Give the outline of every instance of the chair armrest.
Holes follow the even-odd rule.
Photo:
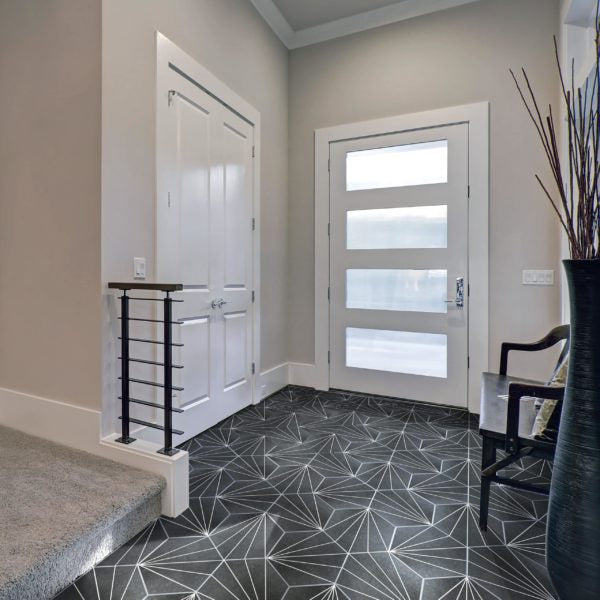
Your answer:
[[[509,351],[513,350],[530,352],[543,350],[551,347],[564,340],[569,339],[570,329],[570,325],[564,325],[555,328],[547,335],[542,339],[532,343],[516,343],[506,342],[501,344],[501,357],[499,373],[502,375],[507,375],[508,355]]]
[[[543,399],[563,400],[565,391],[564,387],[538,385],[513,382],[509,384],[506,436],[505,447],[506,451],[511,454],[516,454],[519,450],[518,437],[519,439],[519,424],[520,402],[522,397],[533,397]]]

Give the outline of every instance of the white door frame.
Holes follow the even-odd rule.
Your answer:
[[[261,305],[260,272],[260,166],[261,146],[260,142],[261,120],[260,112],[189,55],[182,50],[157,30],[156,35],[156,167],[156,196],[155,247],[155,273],[159,274],[160,258],[163,251],[162,246],[165,242],[159,234],[158,222],[160,215],[158,199],[169,194],[167,178],[160,168],[162,150],[157,142],[168,121],[170,94],[167,78],[173,67],[201,89],[253,126],[254,130],[253,201],[254,233],[253,238],[253,280],[254,302],[252,306],[253,315],[252,319],[253,325],[252,346],[254,370],[252,376],[252,404],[261,402],[257,387],[257,377],[260,372],[260,309]]]
[[[329,226],[330,220],[330,179],[329,168],[330,144],[338,141],[466,123],[469,127],[469,223],[468,256],[470,291],[470,300],[468,338],[470,365],[468,377],[468,407],[471,412],[479,413],[480,383],[481,373],[488,370],[489,299],[489,102],[479,103],[324,128],[315,131],[315,373],[314,384],[317,389],[329,390],[329,369],[328,354],[330,347],[330,320],[328,299],[330,252]]]

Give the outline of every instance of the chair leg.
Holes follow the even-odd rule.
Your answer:
[[[482,475],[481,478],[480,503],[480,516],[479,523],[481,531],[487,531],[491,479]],[[490,438],[483,436],[482,461],[482,471],[496,462],[496,447],[494,441]]]

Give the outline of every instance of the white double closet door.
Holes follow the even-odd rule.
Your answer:
[[[335,388],[466,407],[468,370],[468,125],[462,124],[337,142],[330,145],[330,386]]]
[[[174,370],[174,385],[185,388],[174,395],[174,406],[183,409],[184,413],[174,415],[174,427],[184,431],[184,436],[175,437],[175,443],[181,443],[252,403],[253,292],[253,126],[196,85],[174,71],[170,73],[168,111],[159,123],[158,139],[157,276],[160,281],[184,283],[184,292],[172,296],[185,302],[173,304],[174,320],[184,322],[173,326],[174,342],[184,345],[173,347],[173,362],[184,367]]]

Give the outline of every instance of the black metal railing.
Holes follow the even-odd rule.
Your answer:
[[[115,441],[125,444],[129,444],[136,440],[130,436],[130,424],[132,423],[164,431],[164,446],[159,453],[171,456],[179,451],[173,447],[173,434],[182,436],[183,432],[172,427],[173,413],[183,413],[181,409],[173,407],[173,391],[183,391],[183,388],[173,385],[173,369],[182,369],[183,365],[173,364],[173,347],[180,347],[184,345],[173,342],[172,325],[181,325],[181,321],[173,321],[173,303],[184,301],[172,299],[171,293],[183,290],[183,284],[160,284],[125,282],[112,282],[108,284],[109,289],[117,289],[123,291],[120,297],[121,309],[121,334],[119,338],[121,345],[121,374],[119,378],[121,382],[121,397],[121,437]],[[132,301],[140,301],[163,302],[163,319],[130,317],[130,302]],[[163,324],[163,341],[130,336],[130,325],[131,321],[138,322]],[[164,371],[163,383],[130,377],[130,363],[136,363],[153,366],[163,367]],[[163,345],[163,361],[144,359],[130,356],[130,343]],[[130,417],[130,403],[156,408],[164,412],[164,425]],[[164,389],[164,404],[135,398],[130,395],[130,383]],[[133,290],[163,292],[164,298],[136,297],[128,297],[128,292]]]

